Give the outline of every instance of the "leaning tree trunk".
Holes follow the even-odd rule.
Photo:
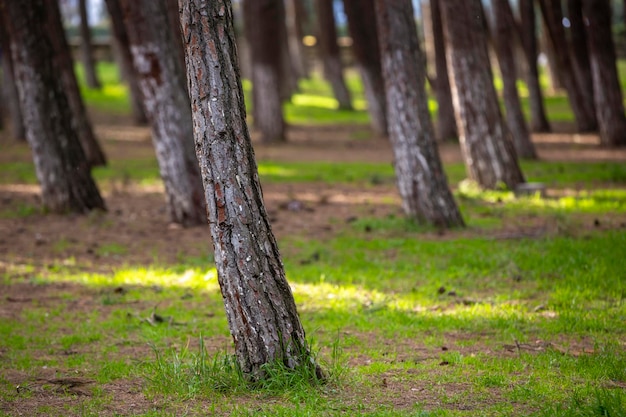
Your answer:
[[[285,124],[283,116],[281,95],[282,57],[282,29],[284,25],[281,19],[281,0],[243,0],[244,20],[246,36],[251,51],[253,102],[253,119],[255,128],[261,132],[263,143],[285,142]]]
[[[376,31],[376,15],[374,0],[344,0],[344,8],[347,18],[349,31],[352,38],[352,48],[361,76],[368,107],[368,112],[370,116],[373,129],[380,135],[387,136],[387,122],[386,99],[380,59],[378,37]]]
[[[611,13],[610,6],[605,0],[583,0],[584,14],[589,23],[587,30],[587,38],[589,46],[593,83],[594,96],[600,133],[601,143],[606,146],[626,146],[626,118],[624,114],[623,98],[616,67],[616,57],[611,28]]]
[[[537,65],[537,59],[538,55],[537,48],[536,29],[534,0],[519,0],[520,22],[520,29],[519,31],[524,53],[527,63],[527,71],[525,75],[525,79],[529,93],[530,121],[530,127],[532,132],[549,132],[551,129],[545,111],[542,92],[539,82],[539,75]]]
[[[517,78],[515,62],[512,46],[515,42],[514,35],[515,22],[510,5],[508,1],[497,1],[492,3],[494,15],[494,42],[504,87],[503,94],[506,112],[506,119],[518,157],[526,159],[536,159],[537,155],[528,130],[522,111],[517,86]]]
[[[62,23],[62,19],[58,4],[58,0],[45,0],[48,13],[46,22],[48,35],[55,50],[55,62],[61,73],[61,80],[63,84],[68,98],[74,125],[79,137],[82,146],[88,161],[91,166],[102,166],[106,165],[106,157],[100,145],[96,139],[89,117],[82,98],[75,74],[73,61]]]
[[[122,11],[118,0],[105,0],[110,19],[112,32],[116,40],[118,49],[119,65],[129,88],[131,104],[131,109],[133,121],[137,124],[142,125],[147,124],[147,118],[143,106],[143,102],[137,76],[134,69],[128,36],[124,24]]]
[[[3,72],[2,87],[2,96],[0,97],[4,102],[4,108],[8,115],[9,123],[11,131],[11,136],[18,141],[24,141],[26,140],[24,123],[20,106],[16,83],[14,76],[14,70],[13,66],[11,41],[5,25],[0,24],[0,46],[2,53],[2,68]]]
[[[324,75],[331,85],[334,95],[338,102],[340,109],[352,109],[351,97],[346,85],[344,77],[339,47],[337,43],[337,33],[333,10],[333,0],[315,0],[318,23],[318,49],[323,65]]]
[[[89,88],[96,89],[101,89],[101,84],[97,76],[93,50],[92,40],[89,23],[87,9],[87,0],[78,0],[79,7],[80,21],[81,51],[86,83]]]
[[[166,0],[121,0],[121,4],[127,32],[129,37],[134,66],[144,100],[144,105],[152,130],[152,136],[160,171],[165,187],[170,218],[173,222],[188,226],[206,224],[206,216],[201,178],[193,146],[193,136],[189,98],[185,85],[185,72],[177,55],[173,52],[177,46],[168,19]]]
[[[106,209],[97,187],[90,174],[90,168],[73,125],[71,112],[59,67],[54,64],[56,51],[51,42],[50,35],[41,23],[47,20],[49,3],[42,0],[0,1],[0,11],[3,23],[16,48],[12,48],[15,75],[26,131],[26,136],[32,150],[36,172],[42,191],[42,201],[45,208],[53,212],[70,212],[84,213],[94,209]]]
[[[252,146],[247,127],[243,93],[240,81],[230,0],[180,0],[182,26],[193,112],[194,137],[204,185],[218,277],[238,361],[242,370],[253,379],[264,378],[263,365],[282,360],[287,367],[311,366],[321,373],[312,360],[302,327],[265,209]]]
[[[436,141],[428,107],[428,101],[424,87],[425,75],[424,61],[420,49],[413,18],[413,8],[410,0],[395,1],[392,7],[387,0],[376,0],[377,21],[383,72],[387,102],[389,136],[394,150],[394,163],[399,191],[402,198],[404,211],[410,217],[422,222],[441,227],[462,226],[464,223],[450,191],[437,149]]]
[[[543,17],[555,57],[555,61],[558,73],[567,92],[570,104],[575,117],[578,129],[580,132],[592,131],[597,128],[597,120],[591,103],[580,88],[572,69],[572,65],[568,50],[568,46],[562,22],[563,17],[561,1],[539,0]]]
[[[447,64],[444,38],[439,0],[430,0],[430,10],[432,26],[436,74],[435,92],[438,105],[437,118],[437,132],[440,140],[456,139],[458,135],[450,86],[450,83],[447,71]]]
[[[570,41],[568,44],[570,48],[570,55],[573,66],[573,71],[578,87],[594,112],[594,114],[597,114],[593,100],[593,84],[588,46],[587,45],[587,37],[585,31],[585,23],[583,18],[582,5],[582,0],[567,0],[567,10],[569,15],[570,27]]]
[[[508,130],[502,119],[487,55],[486,34],[482,21],[478,21],[473,17],[482,15],[480,0],[441,0],[441,9],[445,32],[448,69],[451,81],[457,125],[459,129],[461,148],[470,179],[475,180],[482,188],[495,188],[503,184],[513,189],[524,180]]]

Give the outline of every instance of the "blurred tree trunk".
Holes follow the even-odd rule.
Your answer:
[[[444,36],[442,24],[439,0],[430,0],[430,10],[432,26],[436,74],[435,91],[438,105],[437,118],[437,132],[440,140],[456,139],[458,136],[458,132],[455,119],[452,97],[447,69],[447,65]]]
[[[285,0],[285,6],[287,37],[289,45],[289,49],[292,65],[297,79],[308,78],[309,73],[304,50],[304,46],[302,40],[304,36],[302,24],[303,12],[304,7],[301,0]]]
[[[482,6],[479,0],[441,0],[441,8],[446,44],[448,70],[451,81],[457,124],[459,131],[461,147],[469,177],[484,188],[497,188],[503,184],[513,189],[524,180],[507,126],[503,122],[493,82],[486,43],[486,34],[483,22],[474,18],[482,14]]]
[[[585,31],[585,24],[583,20],[582,4],[582,0],[567,0],[567,5],[570,23],[570,41],[568,44],[570,47],[570,55],[572,59],[574,74],[579,88],[596,115],[595,105],[593,101],[594,94],[589,51],[587,44],[587,37]]]
[[[519,0],[520,24],[520,29],[519,31],[524,53],[527,63],[527,71],[525,74],[525,79],[529,92],[530,122],[530,127],[533,132],[549,132],[551,129],[545,111],[542,92],[539,81],[539,75],[537,65],[537,61],[538,53],[537,48],[536,29],[534,0]]]
[[[280,86],[283,70],[281,63],[282,45],[282,30],[284,23],[282,19],[280,0],[243,0],[245,29],[246,35],[251,52],[253,100],[253,119],[255,128],[261,132],[262,141],[266,143],[286,141]]]
[[[517,79],[516,68],[512,45],[516,42],[515,35],[515,20],[508,0],[492,2],[494,17],[494,33],[493,40],[503,81],[503,96],[505,105],[507,122],[518,157],[526,159],[536,159],[537,155],[528,130],[521,107],[517,85]]]
[[[243,93],[240,80],[230,0],[179,0],[183,11],[181,18],[193,112],[194,134],[197,154],[202,173],[219,282],[238,361],[242,371],[254,381],[266,377],[262,366],[278,361],[290,368],[311,367],[318,377],[322,377],[320,368],[313,362],[280,257],[277,243],[272,233],[264,203],[251,141],[248,133]]]
[[[397,0],[392,5],[386,0],[376,0],[376,7],[382,66],[387,100],[387,115],[389,135],[394,152],[394,163],[399,191],[402,198],[404,211],[410,217],[420,222],[442,227],[464,226],[462,218],[450,191],[437,149],[436,141],[428,107],[428,101],[424,87],[425,77],[424,62],[417,37],[411,0]]]
[[[0,46],[2,54],[2,68],[3,72],[2,87],[2,94],[0,97],[4,104],[3,108],[8,114],[9,124],[11,131],[11,136],[18,141],[26,141],[24,124],[14,74],[11,41],[5,25],[0,24]]]
[[[181,68],[185,69],[185,59],[182,41],[182,37],[180,25],[180,18],[179,13],[178,0],[166,0],[170,31],[171,30],[173,35],[175,46],[176,44],[175,52],[177,56],[180,61]]]
[[[146,112],[152,128],[152,136],[160,171],[167,196],[169,214],[172,221],[187,226],[206,224],[206,215],[201,177],[193,146],[193,133],[191,123],[191,112],[184,71],[175,50],[177,41],[169,21],[166,0],[120,0],[130,44],[134,66],[139,82]]]
[[[147,123],[147,118],[143,106],[143,102],[137,76],[134,69],[128,36],[124,24],[122,11],[118,0],[105,0],[111,23],[111,27],[113,35],[117,43],[119,54],[119,60],[118,64],[123,75],[129,87],[132,117],[134,122],[139,125],[143,125]]]
[[[318,23],[318,49],[323,65],[324,75],[331,85],[334,95],[338,102],[340,109],[352,109],[351,96],[344,79],[340,51],[337,41],[337,35],[336,26],[333,9],[333,0],[315,0]]]
[[[287,24],[287,17],[285,5],[286,1],[284,0],[279,0],[277,4],[278,4],[280,16],[279,20],[280,24],[281,56],[281,63],[280,94],[282,102],[287,102],[291,100],[292,96],[298,91],[299,87],[298,83],[300,78],[297,67],[298,65],[295,61],[291,52],[290,39],[290,35]]]
[[[92,42],[87,10],[87,0],[78,0],[80,20],[81,52],[86,84],[89,88],[96,89],[101,89],[101,84],[97,75]]]
[[[564,29],[562,23],[563,15],[560,1],[539,0],[544,21],[555,56],[555,61],[559,76],[567,92],[570,104],[576,120],[578,130],[582,132],[593,131],[597,128],[597,120],[589,97],[585,97],[583,92],[580,87],[572,68],[572,63],[568,51],[569,51]]]
[[[20,1],[2,0],[0,4],[0,16],[15,47],[12,51],[15,78],[23,114],[27,140],[32,150],[37,177],[42,189],[42,201],[45,209],[59,213],[70,212],[85,213],[93,209],[105,209],[105,205],[96,185],[90,174],[90,167],[76,132],[73,127],[71,111],[59,66],[54,63],[57,52],[50,39],[51,35],[42,23],[48,20],[50,3],[42,0],[24,0]]]
[[[604,0],[584,0],[583,5],[584,16],[588,20],[587,33],[593,79],[593,88],[600,133],[601,143],[606,146],[626,146],[626,118],[624,112],[623,98],[616,66],[616,56],[611,27],[611,12],[610,5]]]
[[[376,16],[374,0],[344,0],[344,9],[347,17],[348,27],[353,42],[352,48],[362,80],[372,126],[377,133],[383,136],[387,136],[387,120],[386,101],[381,66],[378,38],[376,27]]]
[[[102,166],[106,165],[106,157],[100,145],[97,141],[86,109],[83,101],[74,70],[74,65],[63,27],[61,14],[57,0],[45,0],[47,12],[47,19],[45,23],[48,35],[55,51],[54,60],[55,65],[59,68],[61,75],[61,79],[68,99],[74,126],[77,132],[82,146],[88,161],[91,166]]]

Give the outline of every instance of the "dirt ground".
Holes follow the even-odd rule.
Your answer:
[[[208,226],[184,229],[170,223],[167,217],[162,186],[149,187],[132,184],[118,184],[102,189],[109,211],[85,216],[35,215],[0,218],[0,272],[5,272],[9,265],[34,265],[43,269],[61,259],[74,258],[76,263],[92,270],[108,272],[120,264],[176,263],[181,254],[195,256],[210,253],[211,249]],[[304,236],[321,239],[330,238],[357,217],[373,217],[391,214],[401,215],[400,200],[393,183],[386,183],[361,187],[343,184],[330,185],[317,183],[283,184],[266,183],[263,187],[266,204],[276,236]],[[392,153],[387,140],[373,137],[367,126],[298,126],[290,128],[288,144],[267,146],[254,142],[257,160],[288,161],[329,161],[338,163],[348,161],[392,162]],[[610,150],[599,148],[597,136],[570,134],[567,126],[556,126],[561,133],[534,135],[540,159],[556,161],[626,161],[626,149]],[[56,284],[43,288],[23,281],[14,285],[0,284],[0,320],[18,318],[22,310],[32,303],[44,305],[53,301],[56,292],[75,292],[83,301],[75,309],[94,308],[91,302],[98,295],[84,287],[71,284]],[[153,156],[149,129],[130,125],[126,119],[99,118],[96,131],[110,160]],[[10,184],[0,186],[0,212],[5,213],[38,204],[38,186]],[[136,404],[136,410],[147,410],[154,406],[141,392],[140,382],[130,381],[124,386],[113,385],[104,388],[120,399],[107,414],[124,413],[118,406]],[[513,233],[531,234],[551,226],[530,223],[505,225],[504,229],[488,231],[470,229],[453,233],[468,235],[490,233],[498,237]],[[11,144],[1,137],[3,150],[0,154],[0,164],[20,160],[28,161],[30,157],[25,145]],[[461,162],[458,144],[443,144],[439,150],[444,162]],[[65,397],[53,398],[44,394],[31,396],[25,410],[34,410],[39,405],[66,401]],[[103,250],[114,245],[125,247],[124,254],[119,256],[102,256]],[[4,377],[18,385],[24,374],[9,371]],[[439,239],[447,237],[432,231],[426,238]],[[21,411],[1,408],[10,415],[20,415]],[[15,281],[21,281],[21,274],[14,274]],[[284,248],[283,255],[289,256],[289,248]]]

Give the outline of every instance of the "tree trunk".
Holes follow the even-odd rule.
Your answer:
[[[428,101],[424,87],[425,73],[413,17],[413,8],[410,0],[395,1],[392,6],[387,0],[376,0],[376,6],[382,65],[387,102],[389,136],[394,150],[394,163],[399,191],[403,201],[403,207],[406,214],[417,221],[443,227],[463,226],[462,218],[449,189],[436,146],[436,141],[428,107]]]
[[[137,76],[134,69],[128,36],[124,24],[122,11],[118,0],[105,0],[110,19],[112,32],[117,44],[119,53],[119,62],[120,70],[124,75],[129,87],[132,117],[134,122],[139,125],[143,125],[147,123],[147,118],[143,106],[143,102]]]
[[[53,212],[70,212],[85,213],[93,209],[106,209],[97,187],[90,174],[90,168],[73,125],[66,90],[59,67],[54,63],[56,51],[50,40],[50,35],[43,24],[51,12],[48,8],[51,3],[40,0],[27,0],[17,1],[3,0],[0,5],[0,14],[15,48],[12,48],[15,78],[26,130],[26,136],[32,150],[37,177],[42,187],[42,201],[45,208]]]
[[[440,140],[446,140],[458,138],[458,133],[455,118],[450,83],[447,71],[447,64],[444,38],[439,0],[430,0],[430,10],[432,26],[436,73],[435,91],[438,105],[437,118],[437,131]]]
[[[570,41],[569,43],[574,75],[579,89],[582,93],[593,112],[597,114],[594,103],[593,84],[588,46],[587,45],[587,37],[585,33],[585,24],[583,20],[582,4],[582,0],[567,0],[567,5],[570,23]]]
[[[276,241],[273,235],[265,209],[253,150],[247,128],[243,93],[240,81],[230,0],[180,0],[182,25],[191,99],[196,150],[202,173],[219,282],[238,361],[242,370],[254,380],[264,377],[263,365],[281,360],[287,367],[314,366],[321,377],[321,371],[313,363],[289,285],[286,280]]]
[[[286,23],[288,44],[292,64],[291,65],[294,70],[297,79],[306,78],[308,77],[308,70],[306,62],[302,40],[304,36],[303,32],[302,23],[300,19],[303,7],[302,0],[286,0],[285,5]]]
[[[80,21],[81,51],[86,83],[89,88],[96,89],[101,89],[101,84],[97,76],[93,51],[91,35],[87,10],[87,0],[78,0],[79,7]]]
[[[2,53],[2,68],[3,72],[2,87],[2,95],[0,98],[5,102],[4,109],[8,114],[9,124],[11,131],[11,136],[18,141],[25,141],[26,137],[24,125],[14,73],[11,42],[7,29],[4,25],[0,25],[0,46]]]
[[[353,41],[352,48],[361,76],[364,90],[368,105],[368,109],[373,129],[382,136],[387,136],[387,121],[386,100],[382,75],[378,38],[376,31],[376,16],[374,0],[344,0],[344,8],[347,19],[349,31]]]
[[[520,22],[520,29],[519,31],[524,53],[527,63],[527,70],[525,74],[525,78],[529,94],[530,120],[530,127],[532,132],[549,132],[551,129],[545,111],[542,92],[539,82],[539,75],[537,65],[537,48],[534,0],[519,0]]]
[[[254,125],[261,133],[263,143],[285,142],[285,124],[282,109],[282,102],[280,92],[280,82],[282,74],[281,59],[282,48],[281,44],[282,28],[284,24],[281,20],[281,0],[243,0],[244,18],[246,36],[251,50],[253,99],[253,115]]]
[[[167,196],[169,214],[172,221],[187,226],[206,224],[206,216],[200,172],[193,147],[193,133],[191,123],[191,112],[188,93],[185,84],[185,74],[177,55],[171,52],[176,49],[176,40],[169,24],[166,0],[120,0],[130,43],[134,66],[144,100],[144,105],[152,130],[152,136],[161,175]]]
[[[590,102],[581,89],[572,70],[572,63],[568,52],[569,51],[564,29],[562,23],[563,15],[560,1],[539,0],[543,17],[555,55],[557,70],[565,88],[575,117],[578,129],[580,132],[592,131],[597,128],[597,122],[593,107]]]
[[[323,65],[324,75],[331,85],[334,95],[338,102],[340,109],[352,109],[351,97],[345,82],[339,47],[337,43],[337,34],[332,0],[315,0],[318,23],[318,48]]]
[[[512,46],[515,42],[515,20],[510,5],[507,0],[492,2],[494,17],[494,43],[504,86],[503,95],[506,111],[506,119],[518,157],[526,159],[536,159],[537,155],[528,130],[522,111],[517,86],[517,78],[516,69]]]
[[[587,34],[593,79],[593,87],[595,104],[599,126],[601,142],[604,146],[626,146],[626,118],[624,113],[623,98],[616,67],[616,57],[611,28],[611,13],[610,6],[605,0],[584,0],[583,4],[585,17],[588,21]]]
[[[456,118],[460,137],[461,148],[470,179],[475,180],[482,188],[496,188],[504,184],[512,189],[524,181],[508,129],[503,122],[493,82],[492,75],[487,54],[486,35],[483,22],[473,17],[482,15],[480,0],[441,0],[441,8],[446,44],[448,70],[451,81]]]

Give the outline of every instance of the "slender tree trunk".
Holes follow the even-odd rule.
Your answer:
[[[513,189],[524,180],[508,129],[503,122],[493,82],[486,45],[486,34],[483,21],[473,18],[482,14],[482,7],[479,0],[441,0],[441,9],[445,32],[448,69],[451,81],[457,125],[459,129],[461,148],[470,179],[475,180],[482,188],[496,188],[503,184]]]
[[[261,133],[263,143],[285,142],[285,124],[282,109],[282,102],[280,94],[280,85],[282,73],[281,60],[282,49],[281,44],[282,28],[284,24],[281,20],[281,10],[280,0],[244,0],[244,19],[246,36],[251,50],[253,94],[253,115],[254,125]]]
[[[585,33],[585,24],[583,20],[582,4],[582,0],[567,0],[567,5],[570,23],[570,41],[568,44],[570,47],[570,54],[573,66],[574,74],[578,87],[586,99],[588,104],[596,115],[595,105],[593,101],[593,84],[588,46],[587,45],[587,37]]]
[[[286,23],[288,44],[292,64],[291,65],[294,70],[297,79],[306,78],[308,77],[308,71],[303,48],[304,48],[302,41],[303,35],[302,23],[300,19],[303,7],[302,0],[285,0]]]
[[[61,79],[68,99],[74,126],[79,136],[80,141],[88,161],[91,166],[102,166],[106,165],[106,157],[94,134],[92,126],[79,89],[74,70],[74,64],[66,38],[62,23],[58,0],[45,0],[48,12],[46,24],[48,35],[55,50],[54,63],[59,68],[61,75]]]
[[[101,89],[101,84],[97,76],[95,63],[92,44],[91,34],[88,17],[87,8],[87,0],[78,0],[79,7],[80,21],[81,51],[86,83],[89,88],[96,89]]]
[[[193,136],[189,98],[185,84],[185,73],[178,56],[173,52],[177,46],[174,32],[169,24],[166,0],[121,0],[121,4],[127,32],[129,37],[134,66],[144,100],[144,106],[152,128],[152,136],[161,175],[164,182],[170,218],[173,222],[188,226],[206,224],[206,216],[200,172],[193,147]]]
[[[297,64],[292,56],[290,44],[290,36],[287,24],[287,18],[285,6],[285,0],[279,0],[277,3],[280,15],[279,20],[280,24],[281,56],[281,62],[280,93],[282,102],[289,102],[294,94],[298,91],[299,87],[298,83],[300,77],[298,73]]]
[[[376,31],[376,16],[374,0],[344,0],[344,8],[347,18],[349,31],[353,41],[352,48],[358,67],[360,71],[373,129],[379,134],[385,136],[387,135],[387,121],[386,100],[382,75],[378,38]]]
[[[432,26],[436,73],[436,78],[435,91],[438,105],[437,120],[437,131],[440,140],[446,140],[458,138],[458,133],[455,118],[452,97],[447,69],[447,64],[444,38],[439,0],[430,0],[430,10]]]
[[[402,197],[404,211],[410,217],[422,222],[441,227],[452,227],[464,225],[462,218],[450,191],[437,149],[436,141],[428,107],[428,102],[424,86],[425,70],[413,18],[413,8],[410,0],[398,0],[391,4],[386,0],[376,0],[376,6],[382,65],[387,101],[389,136],[393,147],[395,159],[394,163],[399,191]]]
[[[626,146],[626,118],[624,112],[623,98],[617,72],[615,49],[611,29],[611,12],[610,5],[605,0],[584,0],[583,4],[585,17],[589,23],[587,27],[587,39],[589,46],[593,83],[594,96],[600,133],[601,143],[606,146]]]
[[[24,0],[20,1],[0,0],[1,18],[15,47],[12,51],[15,75],[26,131],[26,136],[32,150],[37,177],[41,185],[43,205],[52,212],[70,212],[85,213],[93,209],[106,209],[97,187],[90,174],[90,168],[73,125],[70,108],[59,68],[54,62],[56,51],[42,22],[46,22],[49,4],[41,0]]]
[[[111,23],[112,32],[118,46],[119,54],[119,65],[124,77],[128,84],[131,102],[131,109],[133,121],[139,125],[143,125],[147,123],[147,118],[143,106],[143,102],[137,76],[134,69],[128,36],[124,24],[122,11],[118,0],[105,0]]]
[[[495,32],[493,38],[504,86],[503,95],[506,111],[506,119],[518,157],[526,159],[536,159],[537,155],[528,130],[522,111],[517,86],[517,78],[515,62],[512,46],[515,42],[515,20],[510,5],[508,1],[497,1],[492,4],[494,15],[494,26]]]
[[[597,122],[593,107],[590,102],[581,89],[572,70],[572,63],[568,51],[568,46],[564,30],[562,23],[563,15],[560,1],[539,0],[542,13],[552,46],[555,54],[557,69],[564,86],[567,92],[579,131],[594,131],[597,127]]]
[[[340,109],[352,109],[351,97],[345,82],[339,47],[337,43],[337,34],[335,20],[333,10],[333,0],[315,0],[318,23],[319,27],[318,32],[318,48],[323,65],[324,75],[331,85],[334,95],[338,102]]]
[[[321,372],[312,361],[304,330],[301,324],[264,206],[254,154],[247,128],[243,94],[240,81],[230,0],[179,0],[182,11],[181,20],[184,37],[196,148],[202,174],[215,253],[216,267],[230,329],[234,341],[237,358],[242,370],[254,380],[264,377],[263,365],[282,360],[287,367],[315,366],[319,377]]]
[[[544,18],[542,21],[542,35],[540,39],[540,45],[546,56],[549,86],[549,91],[553,94],[564,89],[563,84],[563,78],[559,72],[556,56],[550,37],[548,29]]]
[[[0,24],[0,46],[2,53],[2,68],[3,72],[2,89],[2,96],[0,97],[5,103],[4,108],[8,114],[9,124],[11,131],[11,136],[18,141],[26,141],[25,129],[14,75],[11,41],[5,25]]]
[[[519,31],[524,53],[527,63],[527,70],[525,74],[525,79],[529,92],[530,122],[531,131],[536,132],[549,132],[551,129],[545,111],[542,92],[539,82],[539,75],[537,65],[537,58],[538,54],[537,50],[536,29],[534,0],[519,0],[520,22],[520,29]]]

